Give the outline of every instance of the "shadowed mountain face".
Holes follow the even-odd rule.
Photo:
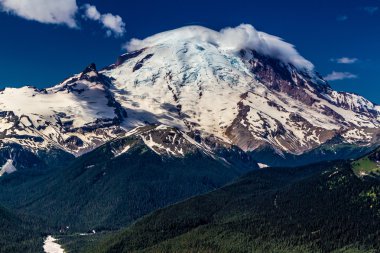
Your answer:
[[[144,215],[152,211],[196,195],[210,191],[220,187],[246,172],[258,168],[256,163],[249,158],[246,154],[237,148],[227,150],[220,148],[216,154],[206,149],[174,129],[150,128],[140,130],[131,136],[114,140],[76,159],[64,168],[51,171],[45,175],[25,180],[21,174],[13,173],[0,180],[2,191],[0,195],[0,201],[15,209],[25,211],[48,221],[58,227],[69,227],[67,233],[119,228],[127,225]]]
[[[378,177],[360,177],[352,170],[358,161],[351,162],[341,162],[325,163],[296,168],[291,170],[282,168],[268,169],[253,172],[232,184],[210,193],[190,199],[155,212],[132,225],[124,231],[102,242],[87,252],[176,252],[180,251],[191,252],[377,252],[380,247],[378,239],[380,232],[380,186]]]
[[[8,210],[1,206],[0,207],[0,252],[41,252],[43,244],[43,238],[49,231],[45,223],[41,220],[31,216],[20,214],[16,212]]]

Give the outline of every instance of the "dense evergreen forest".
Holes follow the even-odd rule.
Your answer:
[[[48,224],[44,221],[28,215],[19,214],[19,213],[5,209],[4,207],[0,207],[0,252],[2,253],[21,252],[26,253],[41,252],[43,245],[43,238],[48,234],[46,233],[52,232]]]
[[[218,188],[243,172],[233,167],[221,167],[220,163],[198,154],[180,160],[172,159],[163,160],[143,146],[138,145],[122,157],[111,158],[114,142],[103,146],[71,163],[67,169],[59,169],[56,173],[25,180],[31,175],[13,174],[0,180],[3,191],[0,195],[10,206],[22,203],[11,211],[0,207],[1,231],[0,252],[41,252],[44,237],[52,233],[69,252],[283,252],[378,252],[380,248],[380,209],[379,150],[354,161],[343,161],[327,162],[291,168],[269,168],[253,171],[228,185]],[[175,204],[171,204],[194,194],[203,194]],[[149,214],[150,210],[165,207]],[[98,233],[92,234],[93,228]],[[124,230],[116,231],[124,226]]]
[[[306,166],[290,170],[285,168],[269,169],[251,173],[232,184],[215,191],[157,211],[140,220],[122,232],[103,241],[95,247],[91,248],[86,252],[277,252],[380,252],[380,184],[377,177],[359,177],[353,172],[350,162],[332,162]]]
[[[20,210],[45,220],[57,227],[70,227],[68,233],[119,229],[128,225],[137,219],[150,212],[193,196],[214,190],[239,177],[252,168],[245,168],[217,160],[200,152],[196,152],[180,158],[172,157],[162,157],[151,150],[140,141],[133,138],[124,138],[108,143],[76,159],[69,165],[42,176],[30,177],[30,174],[15,173],[0,179],[0,202],[16,210]],[[129,151],[119,156],[115,156],[114,151],[126,145],[132,146]],[[258,166],[254,162],[252,166]]]

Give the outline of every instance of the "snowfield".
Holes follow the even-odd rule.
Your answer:
[[[55,238],[49,235],[46,239],[45,239],[43,248],[45,253],[63,253],[65,252],[63,248],[57,243]]]
[[[119,57],[118,61],[98,72],[93,64],[82,72],[49,89],[39,90],[32,87],[8,88],[0,92],[0,143],[18,143],[35,151],[55,147],[78,156],[95,148],[114,138],[134,133],[136,128],[152,125],[160,125],[178,129],[187,136],[198,136],[202,141],[211,139],[216,143],[238,146],[246,152],[270,145],[277,151],[298,154],[311,150],[333,139],[339,139],[343,142],[364,145],[374,145],[380,141],[380,107],[358,95],[334,91],[314,70],[314,66],[297,52],[293,46],[276,37],[256,30],[251,25],[242,25],[237,27],[214,31],[204,27],[196,26],[185,27],[162,33],[141,40],[133,39],[126,46],[129,52]],[[168,150],[149,138],[144,140],[153,150]],[[182,154],[182,149],[169,149],[176,154]]]
[[[6,172],[6,174],[10,174],[18,170],[14,167],[13,162],[13,160],[9,159],[8,159],[6,163],[1,167],[0,173],[0,177],[4,175]]]
[[[114,80],[112,90],[116,100],[127,110],[128,117],[123,126],[128,130],[144,125],[148,122],[176,127],[183,131],[199,131],[205,136],[214,136],[225,142],[237,145],[245,150],[253,150],[266,143],[281,151],[300,153],[318,146],[337,135],[341,135],[350,143],[364,140],[370,143],[376,138],[375,133],[380,126],[378,107],[369,101],[357,95],[333,91],[313,70],[313,66],[292,48],[291,58],[285,58],[285,54],[291,51],[288,44],[283,44],[266,34],[257,32],[246,26],[241,26],[229,31],[216,32],[202,27],[190,26],[158,34],[143,40],[132,40],[126,47],[131,50],[141,50],[121,56],[123,60],[100,72]],[[258,36],[260,42],[256,42],[245,48],[237,41],[227,43],[224,39],[224,32],[232,32],[238,35],[243,31],[249,36]],[[290,78],[276,81],[282,77],[271,73],[279,67],[266,64],[275,64],[266,58],[258,59],[249,49],[255,49],[268,57],[276,57],[281,60],[281,71],[289,71]],[[265,77],[258,76],[255,72],[264,68],[269,69],[261,74]],[[270,49],[264,50],[262,45],[266,43]],[[284,87],[274,88],[281,81]],[[313,102],[306,104],[304,97]],[[291,90],[288,86],[294,86],[295,90]],[[275,56],[272,52],[281,52]],[[264,82],[263,78],[270,79]],[[249,144],[243,140],[248,139]]]

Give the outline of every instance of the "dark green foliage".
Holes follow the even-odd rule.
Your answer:
[[[74,156],[64,151],[58,149],[40,150],[35,153],[29,150],[24,148],[18,144],[4,144],[0,149],[0,167],[9,159],[13,159],[13,164],[17,169],[16,174],[22,174],[30,176],[39,175],[48,171],[53,170],[67,166],[70,162],[74,160]]]
[[[263,148],[250,152],[251,157],[259,162],[266,164],[272,167],[282,167],[287,166],[292,167],[327,161],[356,159],[366,154],[375,148],[370,146],[357,146],[353,144],[343,144],[338,141],[331,140],[331,141],[324,144],[317,148],[304,153],[300,155],[296,155],[288,153],[281,154],[281,155],[270,147]]]
[[[359,159],[352,162],[353,170],[355,172],[357,176],[362,177],[375,177],[375,178],[380,176],[380,149],[378,149],[373,152]]]
[[[41,252],[43,245],[43,239],[44,235],[48,232],[47,226],[45,223],[38,219],[8,211],[2,207],[0,207],[0,253],[16,253]]]
[[[349,163],[335,162],[290,169],[271,169],[253,172],[234,183],[215,191],[160,210],[140,220],[121,233],[102,242],[94,248],[90,248],[89,252],[277,252],[367,252],[377,252],[380,248],[380,182],[374,179],[362,180],[354,174]]]
[[[93,246],[101,240],[109,236],[114,236],[117,232],[115,231],[109,231],[105,232],[102,232],[94,234],[90,233],[87,234],[83,233],[79,233],[64,235],[55,236],[58,240],[59,244],[65,249],[65,252],[71,252],[69,253],[79,252],[85,248],[88,248]]]
[[[183,158],[162,157],[156,154],[145,146],[139,138],[124,138],[106,144],[93,151],[78,158],[69,166],[62,170],[11,187],[6,183],[2,184],[3,190],[0,194],[1,202],[15,209],[19,209],[48,220],[57,228],[69,226],[69,232],[80,231],[113,229],[125,226],[142,216],[154,210],[190,197],[210,191],[220,187],[240,175],[243,171],[216,160],[199,152],[190,154]],[[132,147],[128,152],[116,157],[113,151],[130,144]]]
[[[4,177],[0,179],[0,203],[34,217],[12,214],[0,208],[0,252],[41,252],[43,237],[47,234],[57,234],[61,228],[69,226],[59,238],[61,243],[72,252],[78,252],[85,248],[92,252],[309,252],[375,252],[380,246],[378,240],[380,233],[380,191],[378,178],[359,178],[351,171],[351,162],[334,162],[310,165],[305,167],[268,169],[254,172],[227,186],[217,189],[255,166],[251,160],[237,152],[230,153],[225,150],[218,151],[233,165],[212,158],[200,152],[190,154],[183,158],[163,157],[156,154],[149,149],[137,138],[128,137],[110,142],[89,153],[74,160],[65,154],[58,153],[38,153],[41,164],[36,174],[26,169]],[[141,219],[122,232],[101,232],[94,235],[79,235],[73,232],[106,231],[120,228],[155,210],[206,192],[210,192],[155,212]],[[115,157],[115,150],[119,150],[127,145],[131,146],[130,151]],[[51,163],[53,170],[43,169]],[[97,245],[105,237],[109,238]],[[4,153],[4,160],[9,155]]]

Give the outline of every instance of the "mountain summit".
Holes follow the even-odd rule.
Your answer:
[[[257,31],[250,25],[242,25],[236,28],[230,28],[217,32],[203,27],[195,26],[186,27],[163,33],[141,40],[134,39],[126,46],[128,50],[136,50],[120,57],[118,63],[101,72],[113,80],[113,91],[115,98],[129,113],[129,118],[125,122],[127,128],[146,122],[164,124],[178,127],[184,131],[196,133],[202,136],[212,136],[227,143],[234,144],[247,151],[252,150],[268,145],[278,150],[298,154],[314,148],[336,137],[342,138],[344,142],[360,142],[366,145],[378,141],[379,108],[369,101],[355,94],[334,91],[314,70],[313,65],[297,53],[293,46],[276,37]]]
[[[76,155],[81,155],[114,138],[133,134],[136,127],[164,125],[176,129],[187,138],[195,139],[196,143],[209,151],[221,146],[228,147],[236,146],[245,151],[250,151],[269,146],[278,152],[300,154],[318,147],[332,140],[338,140],[343,143],[354,143],[366,146],[379,142],[380,108],[359,95],[335,91],[315,71],[313,65],[299,54],[293,46],[276,37],[256,30],[251,25],[241,25],[235,28],[224,29],[219,32],[198,26],[186,27],[158,34],[143,40],[132,39],[126,46],[129,52],[119,57],[116,63],[98,71],[93,63],[80,73],[51,88],[40,90],[32,87],[8,88],[0,92],[0,141],[3,146],[15,142],[33,150],[46,149],[54,147]],[[146,138],[145,142],[156,149],[161,143],[152,143],[152,139]]]

